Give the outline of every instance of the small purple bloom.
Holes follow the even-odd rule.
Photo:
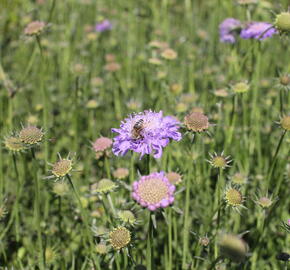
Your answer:
[[[264,22],[251,22],[243,29],[242,30],[240,34],[240,37],[244,39],[252,39],[250,38],[262,40],[273,36],[273,35],[277,33],[277,31],[272,24]]]
[[[227,18],[219,25],[220,41],[226,43],[233,43],[236,41],[234,33],[234,31],[239,29],[241,27],[241,23],[240,21],[233,18]]]
[[[143,207],[145,207],[151,211],[155,211],[159,208],[166,208],[174,202],[174,197],[175,185],[171,184],[163,172],[154,172],[149,175],[140,177],[140,180],[134,182],[132,186],[132,195],[133,199],[139,203]]]
[[[112,25],[110,21],[106,19],[102,21],[101,22],[96,24],[95,29],[98,32],[103,32],[109,30],[113,29],[112,28]]]
[[[169,143],[171,139],[178,141],[181,140],[181,133],[178,132],[179,126],[178,120],[171,116],[165,116],[164,118],[162,111],[156,112],[149,110],[141,113],[131,115],[123,121],[122,121],[119,129],[113,128],[111,131],[119,134],[114,138],[113,149],[113,153],[118,156],[123,156],[130,150],[141,154],[140,159],[146,154],[150,154],[153,152],[155,158],[160,158],[162,155],[162,150]]]

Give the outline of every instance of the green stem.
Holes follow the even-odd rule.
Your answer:
[[[152,264],[153,260],[153,252],[152,248],[153,234],[153,224],[151,216],[151,212],[149,212],[148,215],[148,224],[147,241],[146,258],[146,270],[152,270],[154,269]]]

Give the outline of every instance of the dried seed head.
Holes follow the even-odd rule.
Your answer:
[[[177,58],[177,53],[172,49],[168,48],[164,50],[161,54],[162,57],[167,60],[173,60]]]
[[[27,126],[29,127],[25,127],[20,131],[19,136],[19,138],[22,142],[26,144],[33,145],[39,143],[43,138],[44,134],[42,130],[34,126]]]
[[[102,193],[107,193],[113,191],[117,186],[114,182],[108,179],[102,179],[94,185],[92,186],[93,192]]]
[[[181,183],[182,179],[181,175],[178,173],[174,172],[170,172],[166,174],[166,176],[171,184],[176,185],[180,183]]]
[[[7,149],[13,152],[17,152],[21,151],[25,149],[25,145],[21,140],[20,138],[13,136],[11,136],[4,139],[4,144]]]
[[[186,115],[184,119],[184,123],[187,129],[194,132],[201,132],[208,129],[209,128],[209,124],[208,117],[203,114],[204,113],[196,112],[191,112],[190,114]]]
[[[72,169],[72,160],[68,159],[61,159],[54,164],[53,163],[52,173],[55,177],[60,178],[66,176]]]
[[[207,247],[209,245],[210,241],[208,237],[204,236],[205,237],[200,237],[199,240],[199,244],[205,247]]]
[[[236,93],[243,93],[248,92],[249,88],[249,87],[248,83],[244,82],[239,82],[237,83],[232,86],[232,90]]]
[[[136,222],[136,218],[133,212],[129,210],[123,210],[125,211],[120,211],[118,212],[118,216],[123,222],[128,223],[131,225],[132,225]]]
[[[290,32],[290,12],[282,12],[276,16],[275,25],[275,26],[280,32],[284,33]]]
[[[211,159],[208,161],[213,167],[221,169],[225,169],[226,167],[230,167],[229,165],[230,161],[231,163],[230,156],[225,157],[223,153],[223,152],[219,155],[216,153],[213,155],[210,154]]]
[[[265,208],[269,208],[272,204],[273,202],[270,198],[266,197],[262,197],[258,199],[257,202],[261,207]]]
[[[124,178],[128,177],[129,173],[129,170],[126,168],[118,168],[113,172],[113,176],[117,179],[126,179]]]
[[[290,115],[289,115],[282,117],[282,119],[280,120],[280,124],[283,129],[287,131],[289,131],[290,129]]]
[[[69,187],[67,183],[66,182],[60,181],[61,182],[56,182],[53,187],[53,191],[56,195],[60,196],[64,196],[64,195],[68,194],[69,190]]]
[[[237,189],[231,187],[227,189],[225,193],[225,199],[228,205],[234,207],[242,206],[244,200],[243,199],[242,193]]]
[[[247,181],[247,177],[241,173],[238,172],[236,173],[230,178],[232,182],[233,183],[238,185],[242,185],[246,183]]]
[[[114,249],[119,250],[125,247],[130,243],[131,239],[131,234],[129,230],[124,227],[120,226],[119,226],[109,233],[109,240],[111,244]]]
[[[290,75],[288,74],[284,74],[286,75],[282,75],[279,79],[280,84],[284,86],[289,86],[290,84]]]
[[[108,246],[104,243],[100,243],[96,245],[95,250],[97,253],[103,255],[108,253]]]
[[[238,236],[230,234],[225,234],[220,237],[219,243],[221,254],[230,259],[236,262],[240,262],[244,260],[246,256],[246,254],[248,250],[247,244]]]
[[[35,36],[39,35],[44,31],[46,24],[46,23],[39,21],[34,21],[30,23],[29,23],[24,30],[25,35],[31,36]]]

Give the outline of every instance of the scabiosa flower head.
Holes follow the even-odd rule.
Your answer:
[[[10,151],[14,152],[19,152],[26,149],[25,145],[21,140],[19,137],[13,136],[9,136],[4,139],[4,144],[6,148]]]
[[[252,39],[250,38],[256,39],[263,40],[272,36],[277,33],[277,31],[272,24],[264,22],[251,22],[243,29],[242,30],[240,34],[240,37],[244,39]]]
[[[24,30],[24,34],[30,36],[35,36],[39,35],[43,32],[46,25],[46,23],[45,22],[37,21],[33,21],[28,24]]]
[[[60,154],[58,153],[59,160],[56,162],[52,164],[51,163],[47,163],[53,168],[49,171],[53,174],[44,178],[47,179],[55,178],[57,180],[59,180],[63,178],[68,175],[72,171],[73,167],[73,161],[70,156],[70,153],[68,154],[66,158],[62,158]]]
[[[218,155],[217,153],[211,154],[209,154],[211,158],[211,159],[207,161],[213,166],[213,167],[221,169],[225,169],[226,167],[230,167],[229,164],[232,160],[231,161],[230,156],[225,157],[223,151],[222,153]]]
[[[219,25],[220,41],[224,43],[235,43],[236,39],[234,33],[237,30],[241,27],[241,23],[240,21],[233,18],[227,18]]]
[[[93,150],[96,152],[96,158],[98,159],[103,156],[105,155],[109,155],[109,150],[113,143],[111,139],[106,137],[101,137],[97,139],[96,139],[94,143],[92,143]]]
[[[98,254],[103,255],[108,253],[108,246],[103,242],[96,244],[95,249],[95,250]]]
[[[219,242],[220,250],[222,255],[236,262],[240,262],[244,260],[248,251],[248,247],[247,245],[239,236],[231,234],[225,234],[220,237]]]
[[[122,122],[119,129],[112,129],[112,131],[119,134],[114,138],[113,149],[113,153],[118,156],[123,156],[130,150],[141,154],[140,159],[146,154],[154,153],[154,158],[160,158],[162,155],[162,149],[169,143],[171,139],[178,141],[181,139],[181,133],[178,132],[179,126],[179,122],[174,118],[170,116],[165,116],[164,118],[162,111],[157,113],[150,110],[142,113],[134,114],[131,115]]]
[[[200,237],[199,240],[199,244],[205,247],[207,247],[209,245],[210,241],[210,239],[206,236],[202,236],[204,237]]]
[[[59,181],[61,182],[56,182],[53,187],[53,191],[56,195],[60,196],[64,196],[64,195],[68,194],[69,190],[69,187],[67,183],[63,181]]]
[[[136,222],[136,218],[133,212],[129,210],[123,210],[118,212],[118,216],[121,221],[125,223],[130,223],[128,224],[132,225]]]
[[[156,172],[146,176],[142,176],[140,180],[133,182],[133,190],[132,197],[143,207],[147,207],[150,211],[154,211],[159,208],[164,208],[168,206],[174,202],[174,196],[175,186],[171,184],[163,172],[158,173]]]
[[[239,172],[236,173],[230,177],[231,182],[234,184],[238,185],[242,185],[246,183],[247,181],[247,177],[243,174]]]
[[[236,83],[233,85],[231,87],[234,93],[244,93],[248,92],[250,87],[248,83],[246,82],[240,82]]]
[[[287,116],[283,116],[280,121],[280,124],[283,129],[287,131],[289,131],[290,129],[290,115],[285,115]]]
[[[170,183],[174,185],[176,185],[180,183],[181,183],[182,179],[182,177],[179,173],[175,172],[170,172],[166,173],[166,176]]]
[[[204,113],[198,112],[191,112],[190,114],[186,115],[184,119],[184,123],[187,129],[194,132],[201,132],[206,130],[209,128],[209,124],[208,117],[203,114]]]
[[[109,233],[109,241],[114,249],[119,250],[125,247],[130,243],[131,239],[131,234],[129,230],[122,226],[119,226]]]
[[[92,186],[92,190],[93,194],[94,192],[102,194],[103,193],[105,194],[110,192],[117,188],[117,186],[112,180],[108,179],[101,179],[101,180]]]
[[[276,29],[277,29],[282,33],[289,33],[290,31],[290,12],[282,12],[276,16],[275,25]]]
[[[104,20],[96,24],[95,29],[98,32],[102,32],[107,31],[112,29],[112,25],[110,21],[107,19]]]
[[[162,57],[167,60],[173,60],[177,58],[177,52],[176,52],[172,49],[170,48],[168,48],[164,50],[161,54]]]
[[[235,210],[239,212],[239,208],[245,208],[244,204],[243,206],[244,198],[242,194],[239,189],[235,188],[230,186],[231,187],[226,188],[225,195],[224,193],[224,198],[227,204],[227,207],[231,207]]]
[[[34,126],[29,126],[22,128],[22,129],[19,134],[19,139],[24,143],[28,145],[33,145],[38,143],[42,141],[44,134],[42,130]]]
[[[113,172],[113,176],[117,179],[125,179],[129,174],[129,170],[126,168],[118,168]]]

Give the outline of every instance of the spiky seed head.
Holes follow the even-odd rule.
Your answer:
[[[47,265],[51,265],[56,262],[57,258],[58,260],[59,255],[55,249],[56,248],[50,247],[46,247],[45,252],[45,261]]]
[[[19,139],[24,143],[29,145],[33,145],[38,143],[42,141],[44,135],[43,131],[35,126],[29,126],[22,128],[22,129],[19,134]]]
[[[177,58],[177,54],[173,49],[169,48],[168,48],[164,50],[161,54],[162,57],[167,60],[173,60]]]
[[[118,212],[118,216],[123,222],[128,223],[131,225],[132,225],[136,222],[136,218],[133,212],[129,210],[123,210],[125,211],[120,211]]]
[[[117,179],[126,179],[124,178],[128,177],[129,173],[129,170],[126,168],[118,168],[113,172],[113,176]]]
[[[225,199],[228,205],[231,206],[235,207],[240,206],[243,204],[243,196],[241,192],[237,189],[231,187],[227,189],[225,193]]]
[[[18,152],[24,150],[26,148],[24,143],[23,143],[19,137],[11,136],[4,138],[4,144],[7,149],[13,152]]]
[[[108,253],[108,246],[104,243],[100,243],[96,245],[95,250],[98,254],[103,255]]]
[[[209,128],[209,124],[208,117],[203,114],[204,113],[198,112],[191,112],[190,114],[186,115],[184,119],[184,123],[187,129],[194,132],[201,132],[208,129]]]
[[[242,185],[246,183],[247,181],[247,177],[241,173],[238,172],[234,174],[231,178],[232,183],[239,185]]]
[[[204,236],[205,237],[200,237],[199,240],[199,244],[205,247],[207,247],[209,245],[210,241],[208,237]]]
[[[64,196],[68,194],[69,190],[69,187],[67,183],[65,182],[58,182],[54,183],[53,187],[53,191],[56,195],[60,196]]]
[[[275,25],[275,26],[279,31],[283,33],[284,32],[290,32],[290,12],[282,12],[276,16]]]
[[[229,167],[229,165],[230,161],[231,163],[230,156],[225,157],[223,153],[223,152],[220,154],[218,154],[214,153],[214,155],[210,154],[211,159],[207,161],[215,168],[224,169],[227,167]]]
[[[131,239],[131,234],[129,230],[122,226],[119,226],[109,233],[109,240],[111,244],[114,249],[119,250],[125,247],[130,243]]]
[[[174,172],[170,172],[166,174],[166,176],[171,184],[177,185],[177,184],[181,183],[182,179],[181,175],[178,173]]]
[[[244,82],[239,82],[237,83],[232,86],[232,90],[236,93],[243,93],[248,92],[249,88],[249,87],[248,83]]]
[[[107,193],[113,191],[117,186],[112,180],[108,179],[101,179],[101,180],[94,185],[93,184],[92,190],[93,188],[93,192],[102,193]]]
[[[290,85],[290,76],[289,74],[285,74],[281,76],[280,75],[279,81],[281,85],[286,86]]]
[[[28,24],[24,30],[25,35],[31,36],[35,36],[39,35],[44,31],[46,24],[45,22],[39,21],[33,21]]]
[[[287,116],[282,117],[280,121],[280,124],[283,129],[287,131],[289,131],[290,129],[290,115],[285,115]]]
[[[257,202],[261,207],[265,208],[269,208],[272,204],[273,202],[270,198],[266,197],[260,197],[257,201]]]
[[[219,241],[220,251],[222,255],[236,262],[240,262],[244,260],[246,256],[248,249],[248,247],[246,243],[238,236],[230,234],[225,234],[220,237]]]
[[[55,177],[60,178],[66,176],[72,169],[72,160],[68,159],[61,159],[54,164],[53,163],[52,173]]]
[[[175,83],[170,86],[170,91],[175,95],[179,95],[182,91],[182,85],[178,83]]]

